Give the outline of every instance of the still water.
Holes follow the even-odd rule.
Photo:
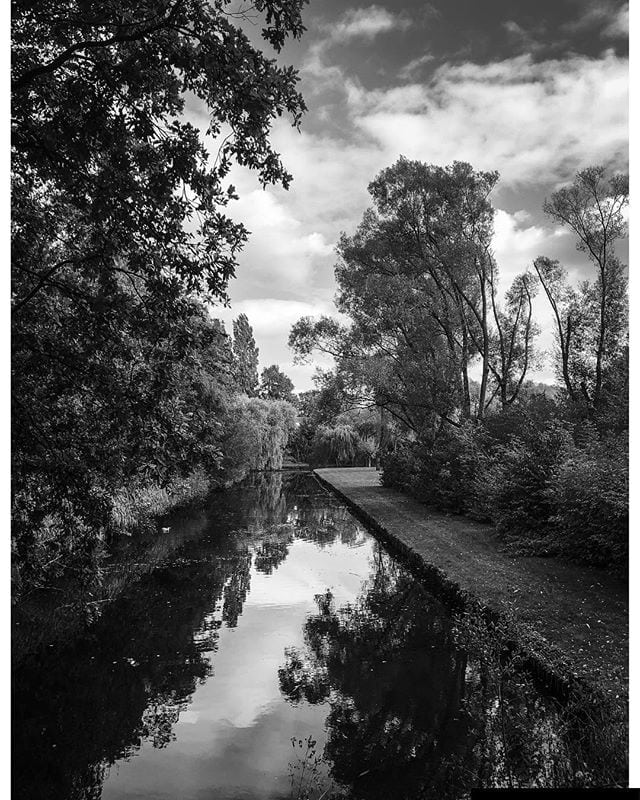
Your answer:
[[[247,800],[255,798],[413,798],[425,796],[464,797],[472,785],[541,785],[560,782],[556,757],[563,746],[550,709],[524,680],[500,685],[499,703],[490,678],[460,642],[460,633],[447,611],[410,576],[348,512],[307,474],[274,474],[214,498],[201,513],[171,520],[171,531],[153,544],[156,559],[79,633],[23,657],[15,667],[13,681],[13,800],[102,798],[106,800]],[[126,548],[137,548],[138,560],[146,557],[133,540],[114,556],[111,579],[131,557]]]

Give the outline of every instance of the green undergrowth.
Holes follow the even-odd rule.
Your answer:
[[[619,572],[626,571],[628,560],[628,439],[626,431],[602,431],[588,421],[571,421],[560,418],[558,406],[545,398],[534,398],[527,404],[488,416],[484,421],[466,422],[458,428],[443,429],[437,437],[400,441],[383,460],[383,482],[445,512],[464,515],[493,524],[513,552],[527,555],[558,556]]]

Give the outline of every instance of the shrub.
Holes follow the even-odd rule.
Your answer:
[[[474,506],[473,482],[479,462],[478,451],[479,428],[470,421],[459,427],[449,427],[440,433],[431,447],[423,448],[420,453],[421,469],[414,490],[419,499],[455,513],[469,512]]]
[[[548,494],[548,481],[562,449],[570,440],[570,433],[560,422],[554,422],[544,427],[540,427],[529,420],[524,420],[520,435],[512,437],[506,444],[497,443],[483,454],[474,482],[474,494],[478,503],[496,525],[497,529],[513,538],[535,538],[546,525],[554,509]]]
[[[386,453],[382,458],[382,482],[384,486],[413,493],[413,480],[421,467],[417,453],[418,443],[405,440],[400,440],[393,451]]]
[[[422,502],[456,513],[475,513],[477,505],[474,490],[474,481],[480,462],[480,452],[483,445],[484,432],[481,427],[471,422],[467,422],[459,427],[448,427],[439,432],[433,443],[420,442],[404,443],[398,446],[395,452],[385,456],[383,460],[383,483],[410,493]]]
[[[547,493],[554,510],[550,518],[553,529],[553,539],[560,552],[576,556],[592,564],[625,566],[628,558],[628,441],[624,435],[600,440],[596,438],[581,449],[570,443],[565,449],[562,459],[551,472]]]
[[[599,425],[576,416],[570,423],[561,416],[562,406],[542,396],[533,396],[525,403],[495,412],[482,422],[445,427],[434,436],[432,431],[418,439],[398,442],[394,451],[383,458],[383,484],[407,492],[423,502],[444,510],[462,513],[490,522],[523,552],[542,555],[560,554],[596,565],[622,567],[628,562],[628,442],[623,434],[603,434]]]

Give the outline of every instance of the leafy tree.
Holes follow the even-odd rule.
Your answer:
[[[243,17],[227,0],[145,0],[132,6],[119,0],[30,3],[18,0],[13,5],[12,114],[12,288],[14,533],[20,558],[26,561],[39,527],[50,514],[66,520],[62,529],[86,532],[90,539],[108,520],[112,493],[132,477],[165,481],[199,463],[215,466],[221,458],[219,440],[222,399],[231,388],[229,348],[220,326],[212,323],[202,303],[222,299],[247,231],[223,213],[235,190],[225,182],[233,160],[255,170],[261,182],[289,185],[291,178],[268,139],[273,119],[286,113],[298,127],[305,105],[296,88],[297,75],[252,45],[242,29]],[[261,0],[255,5],[266,21],[262,34],[267,44],[280,51],[287,36],[301,36],[301,0]],[[217,157],[210,159],[199,131],[181,115],[188,97],[204,104],[210,114],[208,132],[217,144]]]
[[[533,341],[537,330],[532,320],[532,303],[537,281],[529,272],[517,277],[501,309],[497,295],[498,270],[491,249],[494,213],[488,198],[499,176],[493,172],[477,172],[468,164],[457,162],[445,168],[402,159],[380,173],[368,188],[374,202],[353,236],[341,236],[336,276],[339,287],[338,309],[352,321],[346,326],[328,318],[300,320],[291,331],[290,344],[301,359],[317,348],[335,357],[339,373],[351,392],[386,410],[411,431],[436,430],[444,423],[459,425],[462,418],[482,418],[496,396],[504,407],[515,402],[533,358]],[[481,376],[477,398],[473,398],[469,368],[479,358]]]
[[[580,399],[595,409],[602,404],[607,371],[625,351],[627,340],[627,289],[626,268],[614,254],[615,243],[626,234],[625,209],[628,203],[628,175],[617,174],[607,179],[605,167],[597,166],[580,171],[571,185],[556,192],[544,203],[544,210],[553,219],[573,231],[577,237],[577,249],[585,254],[597,270],[594,283],[585,282],[577,289],[566,286],[566,272],[558,263],[542,257],[538,258],[534,265],[554,313],[560,360],[560,372],[569,396],[575,401]]]
[[[220,211],[235,193],[223,183],[233,159],[257,170],[262,183],[282,182],[287,187],[291,178],[267,139],[272,119],[288,111],[297,126],[305,105],[295,89],[297,77],[292,68],[282,68],[250,44],[227,0],[210,3],[199,0],[144,0],[133,8],[121,0],[77,2],[54,0],[39,4],[14,2],[12,81],[13,94],[14,250],[16,312],[34,301],[45,287],[67,288],[69,266],[95,276],[119,274],[142,278],[158,299],[175,300],[182,290],[203,291],[219,298],[234,269],[234,256],[247,235],[243,225],[229,221]],[[304,0],[264,0],[258,4],[266,15],[265,39],[279,51],[288,33],[298,37],[303,31],[299,12]],[[180,117],[188,93],[206,104],[210,114],[209,135],[224,136],[215,162],[210,162],[198,130]]]
[[[274,364],[263,369],[260,381],[260,393],[263,398],[275,400],[285,400],[289,402],[295,402],[295,397],[293,393],[294,385],[288,376],[280,370],[278,366]]]
[[[234,372],[236,385],[239,391],[244,393],[251,397],[257,395],[258,381],[258,364],[259,352],[255,342],[252,329],[245,314],[241,314],[233,323],[233,342]]]

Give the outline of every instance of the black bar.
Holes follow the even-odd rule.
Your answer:
[[[546,788],[542,789],[528,788],[515,788],[493,789],[484,788],[472,789],[471,794],[471,800],[597,800],[611,798],[615,800],[640,800],[640,788],[597,788]]]

